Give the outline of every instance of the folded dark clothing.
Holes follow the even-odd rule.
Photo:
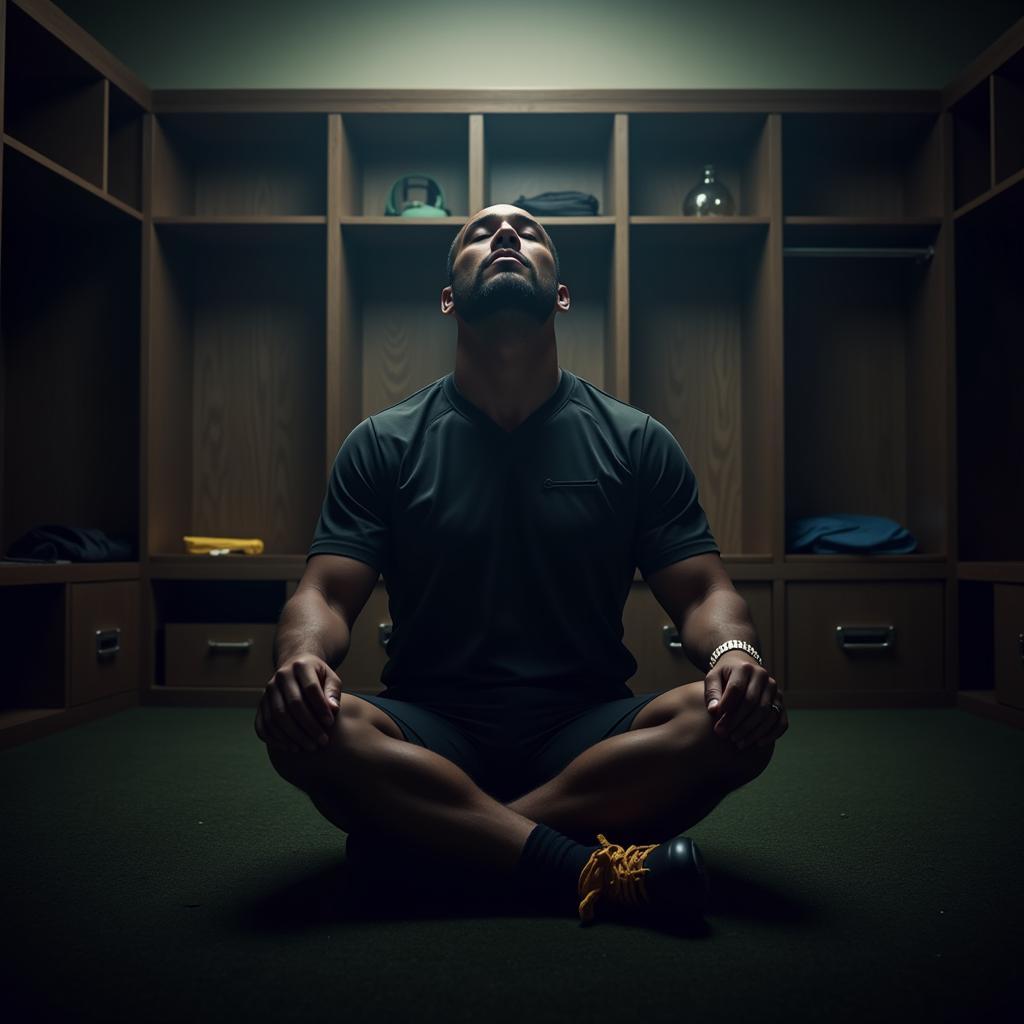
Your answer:
[[[853,514],[837,514],[839,515],[802,517],[790,520],[787,530],[787,551],[794,553],[805,552],[825,554],[846,553],[873,553],[900,554],[914,552],[918,547],[916,538],[897,522],[884,517]]]
[[[12,558],[31,558],[50,561],[65,560],[79,562],[131,561],[134,551],[132,542],[125,538],[112,538],[99,528],[70,526],[59,524],[49,524],[33,528],[9,546],[6,555]]]

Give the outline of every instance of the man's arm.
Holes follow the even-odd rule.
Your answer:
[[[653,594],[677,626],[683,647],[690,660],[703,671],[707,672],[711,653],[722,643],[734,639],[746,641],[760,652],[759,639],[746,602],[735,589],[718,554],[712,552],[685,559],[666,566],[645,578]],[[729,651],[724,657],[736,656],[751,661],[755,660],[741,651]]]
[[[359,560],[345,556],[318,554],[311,557],[296,591],[284,607],[275,636],[274,651],[275,666],[280,666],[303,654],[313,654],[333,668],[339,666],[347,654],[350,644],[350,631],[373,590],[380,574],[377,569]]]
[[[755,743],[760,749],[769,748],[789,728],[788,716],[779,698],[777,681],[751,655],[739,650],[728,650],[711,670],[708,666],[710,655],[720,644],[733,639],[744,640],[760,652],[758,638],[746,602],[735,590],[717,554],[709,553],[677,562],[645,577],[654,594],[679,627],[681,642],[690,659],[705,672],[704,695],[708,711],[716,721],[714,732],[721,737],[729,737],[741,751]]]

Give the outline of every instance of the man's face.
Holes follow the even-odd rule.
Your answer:
[[[474,323],[496,313],[514,310],[522,311],[540,323],[546,321],[555,307],[558,283],[555,277],[554,260],[544,230],[529,213],[513,206],[499,205],[487,208],[471,219],[463,230],[460,247],[453,266],[452,301],[459,316],[467,323]]]

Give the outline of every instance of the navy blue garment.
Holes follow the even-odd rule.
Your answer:
[[[868,554],[873,553],[900,554],[914,552],[918,542],[907,530],[894,520],[883,517],[853,514],[840,515],[803,517],[790,520],[787,533],[787,550],[794,553],[803,552],[831,554],[842,553]]]
[[[11,559],[24,558],[51,561],[64,560],[79,562],[128,561],[133,560],[134,546],[130,539],[122,537],[112,537],[99,528],[61,524],[49,524],[34,527],[9,546],[7,554]]]
[[[636,673],[638,663],[623,642],[622,614],[636,567],[646,576],[675,561],[718,550],[698,498],[697,481],[678,441],[660,422],[562,368],[556,390],[524,422],[508,432],[457,390],[452,372],[359,423],[345,439],[336,457],[309,555],[332,553],[359,559],[384,574],[392,629],[380,682],[407,695],[522,683],[576,689],[608,699],[632,696],[624,682]]]

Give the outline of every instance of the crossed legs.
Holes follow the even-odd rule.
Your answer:
[[[768,764],[774,748],[737,750],[731,741],[714,735],[703,697],[703,680],[673,688],[642,707],[628,732],[604,739],[580,754],[558,776],[505,805],[482,790],[462,769],[435,752],[406,741],[396,723],[382,709],[343,692],[326,747],[295,753],[270,750],[271,763],[284,778],[306,792],[321,813],[346,833],[369,827],[404,836],[434,853],[448,854],[466,863],[507,872],[515,870],[525,841],[537,821],[592,846],[598,831],[621,844],[661,842],[685,830],[707,815],[728,793],[756,777]]]

